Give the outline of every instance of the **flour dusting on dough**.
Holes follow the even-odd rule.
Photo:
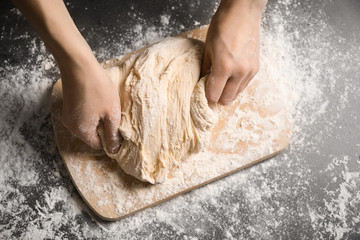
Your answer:
[[[208,106],[204,91],[206,76],[200,80],[200,69],[204,43],[193,39],[179,38],[168,38],[158,43],[153,45],[142,52],[129,57],[121,65],[108,69],[110,77],[118,88],[123,111],[120,131],[124,139],[118,153],[112,154],[105,148],[108,155],[116,160],[125,172],[143,181],[157,183],[165,181],[168,175],[176,170],[180,162],[189,155],[207,147],[210,139],[210,132],[217,119],[215,112]],[[100,129],[100,134],[103,138],[104,134]]]

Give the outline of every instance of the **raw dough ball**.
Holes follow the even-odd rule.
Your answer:
[[[143,181],[158,183],[166,180],[168,174],[175,170],[179,163],[190,154],[199,151],[208,145],[211,130],[217,120],[217,114],[208,106],[204,89],[206,77],[199,80],[200,74],[200,69],[204,43],[193,39],[179,38],[168,38],[140,52],[129,57],[118,67],[114,67],[107,70],[111,78],[118,88],[121,102],[122,112],[120,131],[124,139],[118,153],[112,154],[105,148],[106,154],[115,159],[125,172]],[[100,136],[104,139],[103,129],[99,129]]]

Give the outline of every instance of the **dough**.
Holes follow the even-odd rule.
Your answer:
[[[204,88],[207,77],[200,79],[200,69],[204,43],[193,39],[179,38],[168,38],[153,45],[139,53],[134,54],[125,59],[120,66],[107,69],[112,80],[118,88],[121,102],[122,112],[120,131],[124,139],[118,153],[111,154],[105,145],[104,149],[108,156],[115,159],[125,172],[143,181],[157,183],[165,181],[167,177],[189,154],[197,152],[207,147],[210,137],[210,132],[217,120],[217,115],[207,104]],[[98,129],[103,143],[105,143],[103,129]]]

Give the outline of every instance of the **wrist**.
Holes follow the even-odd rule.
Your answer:
[[[98,63],[90,48],[86,46],[74,44],[70,46],[60,46],[57,50],[51,51],[56,61],[60,71],[62,75],[63,74],[74,69],[82,69],[92,67]]]
[[[96,59],[87,43],[78,31],[65,31],[53,29],[52,32],[49,32],[48,36],[43,39],[45,43],[54,57],[60,69],[60,71],[67,68],[71,66],[79,66],[93,62],[97,62]]]
[[[88,82],[89,77],[85,76],[91,72],[93,72],[89,74],[96,74],[101,67],[96,58],[93,54],[90,48],[86,43],[78,43],[72,42],[70,46],[67,44],[63,45],[59,45],[59,48],[52,52],[59,68],[63,84],[63,87],[71,87],[80,86]]]
[[[211,33],[214,34],[220,35],[223,33],[229,37],[239,37],[237,33],[242,33],[242,35],[248,31],[250,35],[253,34],[257,34],[260,28],[262,13],[266,5],[267,0],[222,0],[219,7],[212,20],[209,28]],[[235,26],[237,30],[233,30]]]
[[[62,77],[67,81],[67,79],[72,79],[72,81],[79,81],[83,78],[75,78],[71,76],[76,75],[78,72],[82,72],[87,71],[90,69],[96,69],[99,65],[98,61],[93,54],[91,49],[87,43],[78,30],[74,28],[72,29],[62,29],[62,26],[56,26],[56,24],[52,24],[53,27],[49,31],[47,35],[44,39],[45,43],[54,57],[56,61],[60,71]]]
[[[232,21],[243,20],[245,17],[249,21],[253,21],[255,20],[259,22],[261,19],[262,13],[267,3],[267,0],[222,0],[216,14],[219,15],[225,15],[222,17],[227,18],[231,18],[234,20]]]

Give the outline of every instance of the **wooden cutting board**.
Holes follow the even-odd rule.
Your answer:
[[[61,124],[62,98],[62,92],[61,79],[54,85],[51,98],[52,102],[52,121],[56,139],[60,154],[69,172],[75,186],[84,200],[99,217],[106,220],[116,220],[157,204],[231,174],[275,155],[284,150],[289,143],[290,135],[290,116],[286,102],[290,100],[279,78],[274,77],[266,70],[271,66],[262,66],[260,71],[243,93],[230,105],[226,107],[219,107],[219,120],[212,133],[210,146],[207,151],[196,154],[185,160],[179,168],[166,182],[154,185],[140,181],[122,171],[115,161],[106,156],[104,152],[93,150],[77,138],[73,137],[67,129]],[[199,39],[205,41],[207,26],[185,33],[179,36]],[[123,58],[111,59],[102,64],[104,68],[110,68],[121,64],[121,60],[129,55],[127,53]]]

